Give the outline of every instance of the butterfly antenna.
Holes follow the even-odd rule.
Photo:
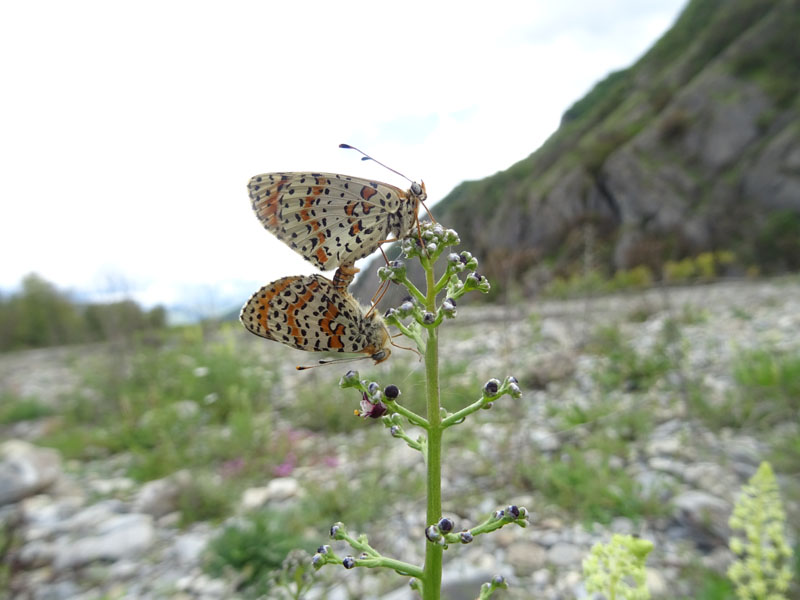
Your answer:
[[[355,357],[336,359],[323,359],[319,360],[317,365],[304,366],[300,365],[296,366],[296,370],[306,370],[336,363],[340,363],[349,362],[371,358],[370,356],[366,356],[362,357]]]
[[[371,160],[382,166],[388,170],[404,178],[410,182],[415,184],[415,182],[403,174],[396,170],[375,159],[359,149],[355,147],[344,143],[339,144],[339,148],[348,149],[352,149],[358,152],[363,155],[361,161]]]

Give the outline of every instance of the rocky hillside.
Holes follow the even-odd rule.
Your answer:
[[[565,112],[560,128],[534,154],[487,179],[462,183],[434,208],[436,219],[460,233],[465,246],[480,258],[488,278],[529,295],[555,275],[567,275],[585,268],[587,250],[592,254],[593,267],[607,274],[645,264],[658,276],[662,263],[711,250],[730,250],[736,254],[734,270],[756,266],[761,272],[800,268],[800,46],[800,3],[796,0],[691,0],[674,26],[634,66],[611,74]],[[368,298],[376,284],[371,273],[358,282],[359,296]]]

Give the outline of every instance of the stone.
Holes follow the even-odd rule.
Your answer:
[[[164,516],[177,510],[181,493],[192,483],[192,476],[188,470],[181,470],[164,478],[146,483],[140,490],[133,504],[134,512],[144,513],[157,518]]]
[[[525,576],[535,571],[544,567],[548,559],[548,551],[538,544],[526,542],[515,542],[508,547],[507,551],[506,560],[518,576]]]
[[[547,562],[558,567],[566,567],[579,565],[588,552],[577,546],[567,542],[559,541],[547,551]]]
[[[19,440],[11,440],[0,445],[0,506],[14,502],[41,492],[56,482],[62,473],[60,454],[55,450],[47,448],[39,448],[30,443]]]
[[[152,516],[134,513],[125,515],[117,515],[101,523],[90,535],[82,536],[76,539],[58,538],[57,551],[53,563],[57,570],[71,569],[99,560],[111,561],[138,556],[150,547],[155,541],[155,531]]]
[[[291,477],[273,478],[266,486],[246,489],[242,496],[241,506],[245,510],[252,510],[260,508],[271,502],[280,502],[296,498],[300,494],[301,489],[297,480]]]
[[[729,533],[728,520],[732,510],[731,504],[706,492],[695,490],[689,490],[678,495],[673,499],[674,513],[675,518],[684,526],[688,527],[696,541],[700,543],[711,543],[724,541],[728,539]]]
[[[545,389],[550,383],[566,379],[574,374],[576,369],[575,357],[570,353],[563,351],[558,351],[545,354],[541,354],[535,357],[527,372],[522,375],[521,380],[525,389]]]

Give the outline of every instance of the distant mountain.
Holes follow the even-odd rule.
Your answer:
[[[646,264],[658,277],[662,263],[711,250],[732,250],[737,257],[733,268],[756,266],[765,272],[800,268],[800,0],[691,0],[673,27],[633,67],[610,74],[564,113],[559,129],[533,155],[486,179],[459,184],[433,211],[438,221],[459,231],[464,247],[481,259],[481,268],[501,293],[530,296],[552,277],[577,272],[589,261],[605,274]],[[361,299],[369,298],[377,285],[374,261],[357,281],[354,290]]]

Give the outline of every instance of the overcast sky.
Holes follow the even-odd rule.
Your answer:
[[[632,64],[674,21],[686,0],[553,0],[426,2],[113,1],[25,1],[0,3],[0,198],[3,210],[0,235],[0,288],[9,290],[29,271],[83,295],[125,292],[144,302],[229,308],[228,303],[281,276],[315,271],[263,229],[251,212],[245,184],[253,174],[285,170],[321,170],[374,178],[407,188],[407,181],[336,146],[342,141],[358,146],[416,181],[424,178],[431,201],[441,199],[460,181],[485,177],[529,155],[557,128],[562,112],[609,72]]]

